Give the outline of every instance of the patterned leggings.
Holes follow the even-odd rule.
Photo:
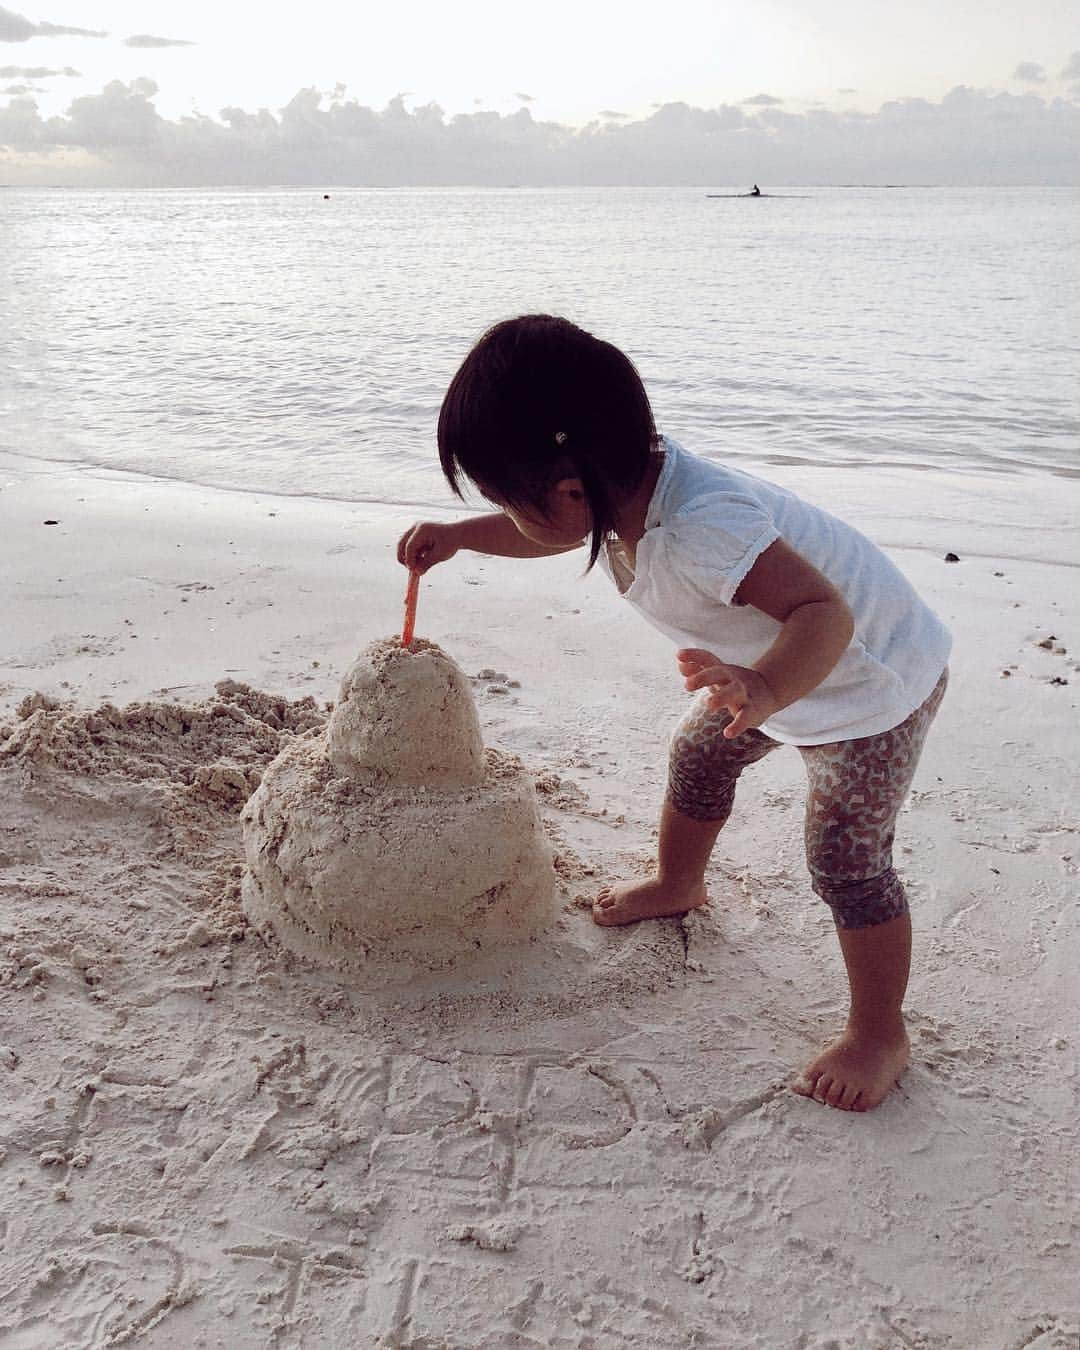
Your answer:
[[[896,818],[910,787],[925,736],[944,695],[949,674],[946,670],[925,702],[897,727],[878,735],[821,745],[800,747],[808,777],[805,835],[807,861],[814,892],[832,908],[836,924],[843,928],[861,928],[886,922],[908,912],[907,895],[891,864]],[[668,801],[677,811],[698,821],[726,822],[733,804],[737,779],[744,767],[762,758],[781,744],[755,728],[729,741],[720,734],[731,719],[726,711],[710,712],[706,705],[708,690],[703,690],[672,738],[669,767]]]

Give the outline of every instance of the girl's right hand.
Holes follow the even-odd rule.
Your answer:
[[[456,528],[453,524],[433,522],[419,522],[411,527],[399,539],[397,547],[397,559],[403,565],[422,574],[438,563],[451,559],[460,548]]]

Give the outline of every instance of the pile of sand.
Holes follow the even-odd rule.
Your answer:
[[[292,741],[269,767],[242,814],[247,865],[242,891],[245,911],[256,928],[271,931],[288,949],[321,965],[347,970],[361,967],[377,981],[409,979],[416,971],[441,969],[527,940],[556,921],[558,911],[552,855],[541,824],[532,782],[517,758],[484,749],[468,679],[436,645],[419,640],[409,648],[388,640],[367,647],[346,675],[325,735]]]
[[[18,705],[15,725],[0,725],[0,760],[19,766],[25,778],[37,778],[51,770],[97,782],[107,778],[139,782],[154,780],[240,804],[259,781],[263,769],[287,741],[325,726],[325,715],[310,697],[293,702],[258,691],[229,679],[215,685],[216,697],[196,705],[142,701],[119,708],[107,702],[92,710],[72,708],[37,692]]]

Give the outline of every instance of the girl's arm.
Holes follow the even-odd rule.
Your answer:
[[[838,591],[817,569],[780,539],[763,552],[738,588],[737,599],[768,614],[782,625],[780,634],[750,669],[728,665],[706,651],[686,648],[677,654],[689,690],[714,686],[713,707],[727,707],[735,720],[723,732],[728,739],[756,726],[816,688],[834,668],[854,635],[855,627],[851,611]]]
[[[564,547],[549,547],[533,542],[520,533],[513,521],[501,511],[448,523],[420,522],[409,529],[399,540],[397,554],[399,562],[422,573],[437,563],[449,560],[462,548],[491,555],[521,558],[543,557],[571,551]]]

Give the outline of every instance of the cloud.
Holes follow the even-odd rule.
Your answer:
[[[151,79],[139,78],[126,85],[119,81],[110,82],[100,94],[80,97],[73,101],[65,117],[42,122],[32,100],[16,99],[7,110],[0,110],[0,145],[11,139],[5,126],[5,112],[12,116],[16,128],[30,129],[31,143],[39,147],[80,148],[111,159],[137,159],[165,147],[167,123],[158,115],[151,101],[159,89]]]
[[[48,92],[44,86],[24,84],[14,84],[0,90],[0,95],[13,96],[23,96],[34,93]]]
[[[743,105],[772,106],[776,106],[781,104],[785,101],[769,95],[765,93],[761,93],[754,96],[742,100]]]
[[[1074,51],[1063,69],[1061,70],[1059,78],[1068,81],[1080,81],[1080,51]]]
[[[900,98],[872,113],[809,108],[795,113],[773,103],[702,108],[679,102],[660,105],[650,115],[635,119],[605,113],[582,129],[536,119],[525,105],[508,114],[484,109],[449,117],[436,103],[410,108],[401,94],[380,110],[305,88],[278,112],[228,107],[216,119],[198,114],[166,120],[154,108],[155,83],[142,78],[128,83],[113,81],[100,92],[75,99],[65,115],[43,118],[32,96],[14,96],[0,114],[0,163],[7,182],[72,182],[120,186],[315,185],[701,185],[740,183],[1075,183],[1080,104],[1033,94],[996,94],[960,86],[938,102]]]
[[[598,116],[605,119],[620,121],[626,121],[630,120],[630,115],[620,111],[604,109],[599,112]]]
[[[1040,64],[1033,62],[1020,62],[1014,70],[1012,78],[1016,80],[1031,83],[1045,83],[1047,78],[1045,68]]]
[[[48,22],[34,23],[19,14],[0,6],[0,42],[23,42],[35,37],[77,36],[103,38],[109,35],[104,32],[57,25]]]
[[[191,41],[144,35],[135,35],[124,40],[123,44],[129,48],[152,49],[193,46],[198,45]]]
[[[0,70],[0,78],[31,79],[39,79],[57,76],[74,77],[80,77],[82,73],[68,66],[62,69],[55,69],[43,67],[32,67],[2,66]]]
[[[533,95],[523,92],[515,92],[513,96],[523,103],[530,103],[536,101]]]

